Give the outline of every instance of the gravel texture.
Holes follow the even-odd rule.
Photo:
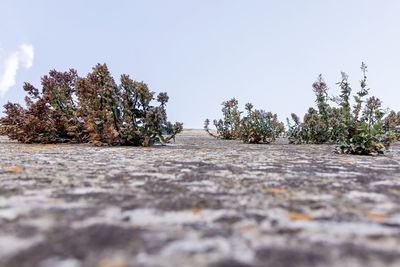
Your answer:
[[[34,145],[19,144],[0,136],[0,266],[9,267],[59,267],[200,266],[271,266],[275,267],[336,266],[400,266],[400,143],[395,144],[385,156],[374,157],[339,155],[332,153],[333,147],[328,145],[288,145],[283,142],[269,145],[248,145],[233,141],[216,140],[199,131],[184,131],[173,144],[149,148],[131,147],[96,147],[88,144]]]

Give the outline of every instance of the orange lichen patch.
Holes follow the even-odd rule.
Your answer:
[[[126,181],[130,180],[130,177],[128,176],[122,176],[122,180],[125,181]]]
[[[366,215],[368,218],[378,221],[383,221],[387,219],[388,218],[384,215],[383,214],[371,211],[368,211]]]
[[[124,267],[128,266],[126,261],[122,259],[104,258],[98,262],[98,267]]]
[[[176,189],[181,190],[185,187],[181,184],[177,184],[175,185]]]
[[[239,230],[241,231],[239,232],[254,232],[256,230],[256,226],[254,225],[242,225],[244,226],[240,226]]]
[[[5,171],[11,173],[22,173],[23,171],[23,169],[21,167],[17,166],[11,166],[13,167],[9,167],[5,168]]]
[[[354,161],[350,160],[344,160],[341,162],[349,164],[354,164]]]
[[[192,214],[197,215],[201,212],[201,209],[199,208],[193,208],[191,209],[192,213]]]
[[[37,165],[28,165],[29,168],[33,170],[38,170],[40,167]]]
[[[387,190],[389,193],[398,194],[400,194],[400,191],[396,189],[392,188],[391,188]]]
[[[306,214],[293,212],[288,212],[287,215],[288,218],[292,220],[308,221],[312,219],[312,217]]]
[[[283,188],[266,188],[265,191],[268,192],[278,194],[282,194],[287,192],[287,190]]]
[[[390,236],[382,234],[371,234],[366,237],[369,239],[375,241],[385,241],[391,238],[390,237]]]
[[[56,198],[47,198],[47,203],[50,204],[56,204],[60,202],[60,200]]]

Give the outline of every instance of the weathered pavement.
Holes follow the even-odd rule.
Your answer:
[[[179,136],[176,143],[165,147],[142,148],[126,147],[96,147],[89,145],[23,145],[0,138],[0,266],[12,267],[37,266],[85,267],[90,266],[108,267],[147,266],[274,266],[400,266],[400,144],[395,144],[386,156],[374,157],[350,156],[333,154],[331,146],[297,145],[247,145],[234,141],[215,140],[200,132],[188,131]]]

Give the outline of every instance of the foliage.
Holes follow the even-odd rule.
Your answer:
[[[291,119],[291,120],[289,118],[286,119],[288,128],[286,132],[286,135],[288,139],[290,144],[300,144],[306,139],[302,137],[302,135],[304,132],[301,127],[301,124],[300,119],[298,115],[294,113],[291,113]],[[292,119],[293,123],[291,123],[291,121]]]
[[[23,86],[28,95],[25,99],[27,108],[23,108],[18,104],[9,103],[5,105],[6,116],[0,120],[0,133],[21,142],[28,143],[91,142],[97,145],[135,145],[148,146],[158,142],[163,144],[174,138],[176,134],[182,131],[182,123],[173,124],[167,121],[166,108],[168,97],[166,93],[159,93],[155,100],[154,96],[155,93],[149,90],[147,85],[142,82],[133,81],[128,75],[121,75],[121,85],[116,84],[105,64],[99,64],[94,67],[92,72],[83,78],[79,77],[74,69],[63,73],[54,70],[42,78],[42,92],[27,83]],[[153,99],[158,102],[158,106],[152,106]]]
[[[400,141],[400,112],[390,111],[390,112],[385,118],[383,122],[383,127],[385,131],[390,131],[394,133],[396,139]]]
[[[213,123],[217,130],[217,134],[212,133],[209,128],[210,121],[206,118],[204,125],[204,129],[212,136],[216,138],[226,139],[230,140],[231,139],[236,139],[240,138],[240,133],[241,113],[238,107],[238,101],[234,98],[229,100],[222,103],[223,109],[222,107],[223,119],[215,120],[214,119]]]
[[[276,114],[274,114],[271,112],[266,112],[263,110],[252,110],[253,105],[249,103],[246,106],[247,115],[242,119],[241,124],[241,133],[240,138],[243,142],[248,143],[270,143],[274,141],[280,134],[284,132],[284,127],[283,123],[279,122]]]
[[[243,112],[239,111],[238,102],[235,98],[222,103],[222,107],[223,119],[218,120],[214,120],[214,125],[218,133],[214,134],[209,128],[210,121],[206,119],[204,128],[213,137],[224,139],[239,139],[246,143],[269,143],[275,140],[284,130],[284,125],[277,120],[277,115],[270,112],[266,112],[263,110],[253,110],[253,105],[250,103],[246,104],[246,116],[241,116]]]
[[[381,102],[378,98],[370,97],[367,101],[360,121],[353,122],[353,125],[349,129],[349,135],[341,141],[336,150],[340,153],[353,154],[370,155],[383,154],[385,150],[395,138],[394,134],[393,132],[384,130],[383,118],[385,114],[381,107]]]
[[[311,144],[333,143],[338,144],[336,151],[340,153],[368,155],[382,154],[394,139],[394,129],[399,125],[395,114],[390,115],[385,118],[385,113],[382,107],[381,101],[375,97],[365,98],[368,94],[366,70],[367,72],[367,67],[363,62],[361,68],[363,74],[363,78],[360,82],[360,90],[353,95],[354,103],[352,107],[351,94],[352,90],[346,73],[342,73],[341,79],[338,83],[341,92],[338,97],[330,98],[328,96],[326,84],[320,75],[318,79],[312,86],[316,96],[316,102],[318,109],[310,108],[305,115],[302,123],[297,115],[292,114],[292,119],[293,123],[288,119],[288,133],[289,143],[298,144],[304,143]],[[336,106],[331,105],[332,101]]]
[[[330,143],[334,142],[337,137],[341,132],[340,121],[338,120],[340,112],[337,107],[332,107],[329,103],[330,99],[328,96],[328,87],[320,74],[317,80],[312,86],[316,97],[316,104],[318,109],[311,107],[308,110],[303,119],[303,123],[300,122],[300,118],[296,114],[292,113],[291,116],[293,123],[287,118],[288,129],[287,134],[290,143],[295,144],[305,143],[306,144],[315,144]]]
[[[18,104],[8,103],[4,106],[6,117],[0,119],[0,134],[6,135],[10,138],[26,143],[49,143],[72,142],[85,142],[88,137],[83,131],[81,122],[77,116],[77,106],[74,100],[75,94],[75,84],[77,77],[76,71],[71,69],[67,72],[58,72],[54,70],[50,71],[48,75],[41,78],[42,92],[29,83],[25,83],[23,87],[28,94],[25,98],[26,108],[24,108]]]

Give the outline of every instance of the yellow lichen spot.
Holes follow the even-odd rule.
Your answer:
[[[29,165],[27,166],[33,170],[38,170],[39,168],[39,166],[37,165]]]
[[[127,266],[127,262],[123,259],[113,258],[102,258],[98,263],[98,267],[125,267]]]
[[[344,160],[341,162],[349,164],[354,164],[354,161],[350,160]]]
[[[400,191],[396,189],[392,188],[389,188],[387,191],[390,193],[396,194],[400,194]]]
[[[244,226],[240,226],[239,230],[242,232],[254,232],[256,230],[256,226],[252,225],[242,225]]]
[[[272,193],[278,194],[282,194],[287,192],[287,190],[283,188],[267,188],[266,191]]]
[[[23,171],[23,169],[21,167],[17,166],[11,166],[13,167],[9,167],[5,169],[6,172],[13,173],[22,173]]]
[[[366,215],[368,218],[378,221],[383,221],[387,219],[388,218],[384,215],[383,214],[371,211],[368,211]]]
[[[201,209],[199,208],[192,208],[191,210],[192,214],[197,215],[201,212]]]
[[[306,214],[293,212],[288,212],[287,215],[288,218],[292,220],[308,221],[312,219],[312,217]]]
[[[176,189],[180,190],[184,188],[182,184],[177,184],[175,185]]]
[[[60,200],[56,198],[47,198],[47,203],[50,204],[55,204],[60,202]]]

